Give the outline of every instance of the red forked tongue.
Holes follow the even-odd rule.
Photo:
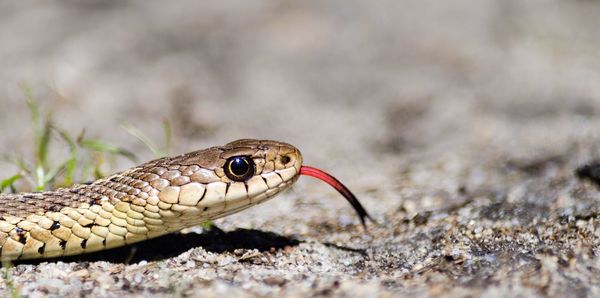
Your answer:
[[[327,183],[337,190],[341,194],[346,198],[353,207],[357,213],[361,221],[362,225],[366,228],[365,218],[369,218],[373,223],[374,221],[363,207],[358,200],[351,191],[338,180],[334,177],[327,173],[319,169],[313,167],[307,166],[301,166],[300,171],[300,175],[305,175],[313,177],[323,181]]]

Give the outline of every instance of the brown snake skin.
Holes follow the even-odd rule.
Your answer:
[[[77,184],[72,187],[37,193],[0,194],[0,259],[9,260],[58,257],[91,252],[122,246],[176,231],[237,212],[262,202],[291,186],[299,176],[302,165],[302,156],[298,149],[288,144],[275,141],[243,139],[218,147],[213,147],[173,157],[161,158],[87,184]],[[255,165],[255,174],[242,182],[232,181],[225,173],[224,166],[227,159],[235,156],[246,156],[251,158]]]

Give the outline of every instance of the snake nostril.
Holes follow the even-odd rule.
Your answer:
[[[285,155],[283,156],[282,156],[281,160],[282,164],[287,165],[291,160],[291,158],[289,156]]]

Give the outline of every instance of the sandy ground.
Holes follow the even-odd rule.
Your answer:
[[[16,265],[1,278],[0,291],[28,296],[201,296],[431,296],[600,296],[599,188],[574,176],[575,169],[600,157],[600,34],[600,4],[596,1],[518,1],[514,0],[440,1],[186,1],[68,1],[3,1],[0,6],[0,153],[31,151],[31,133],[21,85],[28,84],[47,110],[52,110],[58,124],[75,133],[85,128],[89,136],[104,138],[136,152],[142,161],[153,155],[120,127],[125,122],[160,140],[162,118],[174,123],[177,154],[245,137],[279,139],[296,145],[303,151],[306,163],[326,169],[348,184],[381,226],[371,225],[365,234],[350,206],[329,187],[303,177],[291,191],[267,203],[216,222],[220,230],[173,235],[136,246],[80,258]],[[2,177],[15,172],[11,164],[2,164]],[[124,160],[114,171],[133,165]]]

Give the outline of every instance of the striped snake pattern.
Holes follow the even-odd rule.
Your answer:
[[[356,199],[339,181],[320,170],[302,165],[302,154],[294,146],[277,141],[242,139],[221,146],[208,148],[174,157],[161,158],[87,184],[80,184],[51,191],[35,193],[0,194],[0,259],[7,260],[49,258],[87,253],[126,245],[153,238],[235,213],[260,203],[287,189],[303,174],[321,179],[338,189],[352,204],[360,216],[362,223],[369,216]]]

